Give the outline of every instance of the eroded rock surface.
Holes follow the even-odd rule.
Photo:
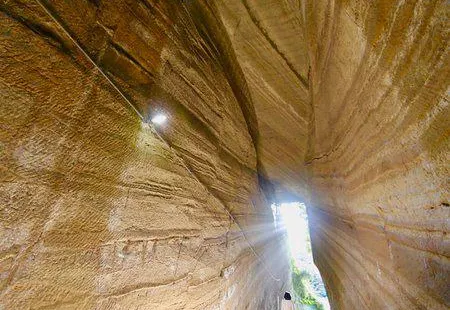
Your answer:
[[[449,127],[448,88],[449,84],[448,21],[449,8],[447,1],[366,1],[362,0],[340,1],[225,1],[218,1],[221,15],[252,93],[256,114],[260,123],[260,147],[264,156],[273,151],[274,156],[264,162],[267,174],[281,186],[280,193],[288,189],[309,201],[310,221],[315,260],[325,278],[333,309],[445,309],[450,306],[449,220],[450,216],[448,182]],[[267,143],[278,125],[284,131],[289,143],[278,137]],[[283,118],[286,105],[300,112]],[[306,80],[308,92],[302,94],[301,80]],[[288,160],[295,153],[296,165]],[[301,127],[300,117],[309,127]],[[297,115],[296,126],[290,123]]]
[[[306,176],[304,163],[307,150],[311,113],[311,107],[308,88],[309,58],[303,30],[302,16],[299,1],[278,1],[218,0],[217,6],[222,20],[225,26],[249,87],[252,98],[258,125],[258,141],[257,145],[258,157],[265,174],[273,183],[303,196],[307,195]]]
[[[449,113],[447,88],[449,84],[448,21],[449,6],[447,1],[311,1],[305,3],[306,25],[311,65],[311,93],[314,112],[313,132],[307,165],[311,171],[312,205],[310,209],[312,235],[315,259],[325,279],[331,301],[335,309],[447,309],[450,305],[449,285],[450,281],[449,196]]]
[[[421,1],[311,0],[298,1],[214,0],[155,1],[151,0],[63,1],[10,0],[0,2],[0,309],[276,309],[279,293],[289,286],[287,254],[283,237],[274,229],[269,203],[280,193],[289,192],[308,202],[314,258],[323,276],[333,309],[447,309],[450,305],[448,158],[449,151],[448,82],[449,78],[448,5],[444,0]],[[157,113],[168,115],[168,123],[154,127],[149,121]]]
[[[244,79],[232,54],[222,25],[207,2],[154,1],[62,1],[44,2],[48,13],[35,1],[1,1],[1,143],[0,309],[271,309],[276,306],[277,296],[287,283],[288,268],[282,241],[273,229],[271,210],[258,182],[257,159],[254,146],[256,126]],[[157,128],[159,134],[147,122],[158,111],[168,115],[168,123]],[[117,87],[113,87],[70,38],[71,36]]]

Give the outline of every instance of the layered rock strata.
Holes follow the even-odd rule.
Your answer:
[[[450,305],[449,286],[450,272],[448,231],[450,218],[448,180],[449,129],[448,88],[449,84],[448,21],[449,8],[446,1],[312,1],[219,1],[218,7],[255,101],[254,106],[260,124],[261,138],[259,145],[263,154],[276,154],[265,161],[267,174],[278,183],[277,192],[282,199],[296,199],[286,194],[286,190],[309,202],[310,225],[315,259],[324,277],[333,309],[447,309]],[[286,140],[277,137],[274,142],[264,143],[274,136],[278,124],[284,137],[294,134]],[[283,116],[288,106],[301,113]],[[289,164],[289,157],[296,153],[297,164]],[[288,121],[297,117],[296,126]]]
[[[449,217],[448,170],[449,139],[448,82],[449,78],[448,27],[449,6],[445,0],[387,0],[179,1],[128,0],[38,1],[13,0],[0,2],[1,15],[0,70],[0,157],[0,309],[56,308],[72,309],[276,309],[278,293],[290,285],[283,237],[273,227],[269,201],[281,196],[307,201],[314,258],[324,278],[332,309],[446,309],[450,306]],[[168,116],[168,123],[154,127],[149,120],[159,112]]]
[[[333,309],[447,309],[450,305],[449,285],[450,281],[449,196],[449,128],[448,83],[449,79],[448,20],[449,7],[446,1],[312,1],[305,1],[304,9],[311,66],[311,93],[314,117],[308,158],[306,162],[311,174],[312,206],[309,211],[315,259],[324,277]]]
[[[302,197],[308,196],[306,171],[304,163],[308,147],[309,130],[312,110],[309,95],[309,56],[303,29],[304,24],[299,1],[288,1],[216,0],[218,11],[227,31],[234,50],[247,82],[252,99],[258,124],[258,141],[256,145],[260,162],[265,174],[277,188],[293,192]]]
[[[243,77],[221,24],[207,2],[175,1],[1,1],[0,88],[1,146],[0,309],[274,309],[278,294],[288,282],[288,267],[282,240],[274,229],[269,203],[259,184],[255,144],[257,133],[254,112]],[[149,121],[156,113],[164,113],[168,118],[167,123],[156,128]]]

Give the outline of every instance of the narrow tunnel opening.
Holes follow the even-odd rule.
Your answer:
[[[308,223],[308,217],[305,203],[298,202],[288,202],[272,205],[272,209],[277,228],[287,234],[287,239],[290,251],[291,270],[292,278],[293,297],[296,309],[303,310],[329,310],[330,307],[325,288],[321,275],[313,260],[310,235]]]

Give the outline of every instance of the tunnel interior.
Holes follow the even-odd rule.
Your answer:
[[[293,290],[292,272],[286,235],[275,224],[270,205],[298,201],[306,203],[313,258],[323,278],[331,309],[447,309],[450,305],[449,285],[450,273],[450,218],[448,176],[450,120],[448,102],[449,61],[448,34],[449,4],[444,0],[282,0],[79,0],[0,0],[0,309],[279,309],[282,293]]]
[[[292,289],[288,292],[291,296],[291,298],[298,309],[323,310],[330,310],[330,306],[326,291],[325,285],[313,258],[306,206],[303,202],[298,201],[275,203],[271,206],[274,217],[275,227],[275,231],[280,231],[285,234],[289,248],[288,258],[290,259],[291,267]],[[285,296],[280,296],[281,300]]]

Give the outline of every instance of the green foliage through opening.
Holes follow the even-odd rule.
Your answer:
[[[292,259],[291,263],[292,269],[292,279],[296,300],[298,300],[301,304],[310,306],[310,309],[319,310],[324,310],[323,305],[319,302],[311,291],[312,291],[311,286],[311,276],[308,272],[303,270],[299,270],[295,265],[294,261]]]

